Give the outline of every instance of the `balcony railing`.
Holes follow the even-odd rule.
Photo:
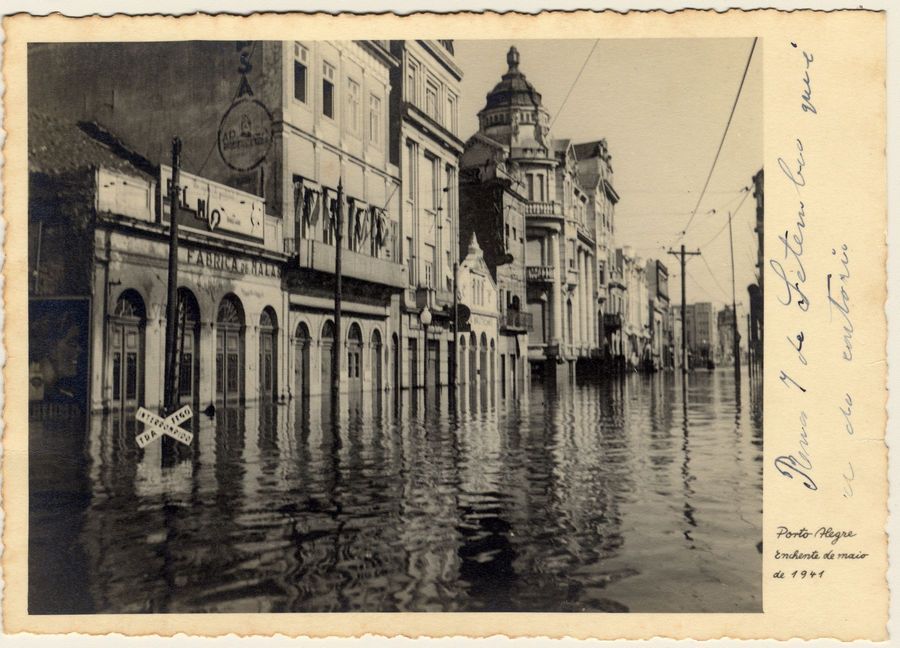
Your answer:
[[[432,311],[441,311],[452,305],[453,299],[453,295],[452,291],[435,289],[430,287],[420,287],[415,288],[415,297],[416,307],[421,309],[427,306]]]
[[[533,330],[533,317],[531,313],[508,309],[501,317],[501,328],[521,330],[529,332]]]
[[[526,216],[545,216],[562,217],[563,213],[561,204],[554,202],[546,202],[530,201],[525,203],[524,208],[524,212]]]
[[[620,313],[603,313],[603,319],[604,329],[608,332],[612,332],[621,328],[622,324],[622,317]]]
[[[342,276],[401,289],[406,285],[405,268],[401,265],[386,259],[379,258],[347,249],[342,249]],[[294,258],[299,268],[309,269],[324,273],[334,274],[335,264],[335,247],[317,240],[308,239],[284,238],[284,252]]]
[[[536,282],[553,282],[553,266],[527,266],[526,271],[526,277],[527,281]]]

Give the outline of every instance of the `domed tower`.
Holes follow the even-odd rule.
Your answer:
[[[502,77],[500,82],[487,94],[485,107],[478,113],[480,132],[511,149],[522,149],[526,156],[535,156],[539,150],[547,155],[549,139],[549,114],[542,104],[541,95],[519,69],[520,58],[518,50],[513,45],[507,53],[508,70]],[[513,158],[517,156],[513,151]]]

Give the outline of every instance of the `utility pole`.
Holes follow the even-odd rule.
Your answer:
[[[334,305],[335,340],[332,350],[332,382],[331,389],[333,398],[332,403],[336,406],[339,398],[341,374],[340,366],[342,337],[341,330],[342,295],[342,271],[341,267],[342,247],[342,234],[343,190],[341,177],[338,182],[334,223],[335,231],[335,272]]]
[[[737,318],[736,307],[735,271],[734,262],[732,224],[732,212],[729,211],[729,216],[728,220],[731,258],[732,287],[733,343],[734,369],[736,384],[740,382],[740,337]]]
[[[169,248],[167,287],[167,317],[165,333],[164,402],[164,415],[170,415],[176,408],[178,395],[177,374],[176,341],[178,322],[178,296],[177,292],[178,274],[178,233],[177,216],[179,208],[181,152],[182,144],[180,138],[176,137],[172,139],[172,175],[169,190],[170,209]]]
[[[681,278],[681,308],[682,330],[682,338],[681,342],[682,348],[682,372],[687,373],[688,369],[686,355],[687,344],[686,327],[686,257],[693,256],[701,254],[699,250],[692,252],[686,251],[685,246],[682,244],[679,251],[667,250],[667,253],[680,258]]]

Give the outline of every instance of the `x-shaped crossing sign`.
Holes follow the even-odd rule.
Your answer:
[[[144,431],[136,437],[137,444],[142,448],[163,435],[167,435],[186,445],[192,444],[193,434],[189,431],[179,427],[181,423],[192,418],[193,414],[190,406],[186,405],[164,419],[142,407],[136,412],[136,420],[146,425]]]

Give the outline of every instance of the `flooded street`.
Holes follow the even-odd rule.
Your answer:
[[[393,402],[391,394],[345,403],[337,422],[322,401],[218,412],[215,420],[198,413],[192,422],[195,436],[192,448],[177,448],[167,439],[139,450],[132,439],[140,430],[131,417],[94,416],[81,438],[71,416],[47,417],[31,426],[31,612],[432,611],[761,611],[762,414],[758,391],[749,389],[746,374],[737,400],[731,368],[689,375],[686,391],[675,373],[630,376],[550,389],[534,383],[528,393],[507,401],[486,394],[432,395],[428,403]]]

